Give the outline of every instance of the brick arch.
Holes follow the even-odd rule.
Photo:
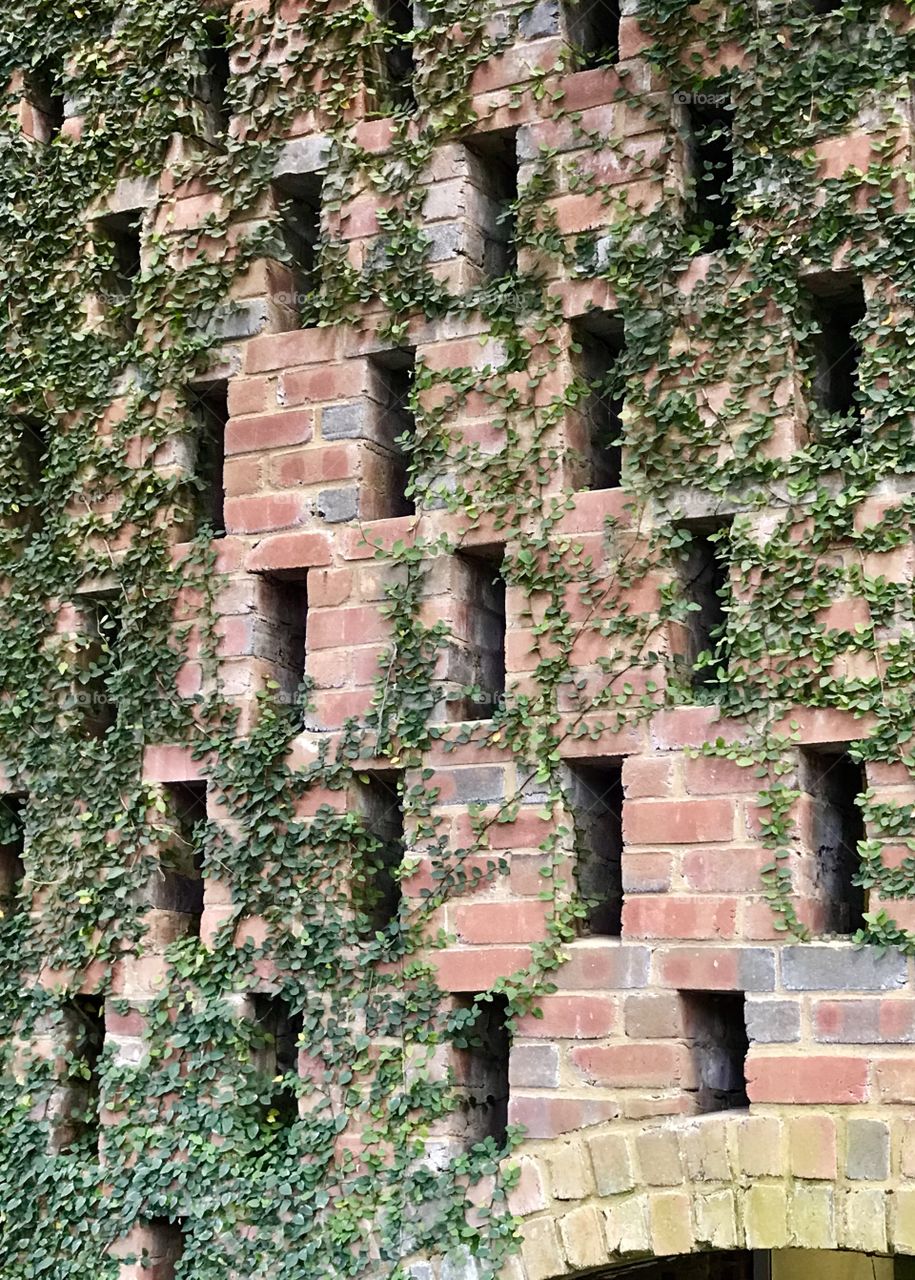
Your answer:
[[[640,1258],[752,1249],[838,1249],[877,1254],[915,1254],[915,1119],[889,1111],[845,1114],[842,1109],[773,1109],[762,1112],[722,1112],[695,1118],[666,1118],[663,1123],[613,1121],[545,1142],[525,1144],[516,1157],[521,1176],[512,1197],[512,1210],[521,1217],[522,1250],[504,1272],[505,1280],[555,1280]]]

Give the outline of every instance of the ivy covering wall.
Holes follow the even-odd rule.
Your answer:
[[[430,272],[418,177],[437,146],[472,127],[471,74],[510,45],[527,13],[479,0],[428,0],[416,39],[418,114],[377,94],[376,114],[395,117],[394,144],[383,154],[361,149],[351,101],[394,34],[361,3],[268,4],[230,15],[232,133],[204,140],[200,94],[213,22],[192,0],[86,5],[17,0],[2,7],[0,51],[10,119],[0,135],[0,387],[0,755],[11,795],[24,795],[25,877],[0,924],[0,1264],[7,1280],[118,1275],[111,1249],[138,1221],[182,1221],[185,1243],[179,1274],[203,1279],[401,1275],[404,1258],[469,1251],[488,1278],[517,1244],[505,1198],[516,1174],[492,1139],[437,1167],[420,1159],[430,1125],[457,1105],[450,1083],[423,1069],[424,1053],[472,1037],[475,1011],[443,1003],[424,949],[423,918],[463,884],[476,844],[439,850],[440,875],[427,902],[373,935],[352,911],[346,868],[371,841],[356,813],[299,814],[310,787],[344,788],[368,755],[412,763],[437,740],[435,666],[446,629],[422,624],[424,538],[393,548],[404,572],[385,605],[394,639],[368,722],[354,725],[303,770],[286,759],[302,713],[265,694],[255,726],[243,726],[213,677],[217,671],[216,540],[205,526],[176,561],[173,532],[195,507],[196,483],[150,448],[137,463],[136,437],[166,447],[186,429],[176,394],[206,367],[226,328],[228,290],[256,260],[283,255],[274,227],[244,231],[293,118],[320,103],[333,143],[324,199],[344,201],[359,181],[385,196],[383,249],[358,270],[332,237],[320,245],[319,288],[302,303],[301,326],[352,324],[366,302],[382,301],[393,346],[411,321],[482,313],[506,357],[484,380],[472,370],[417,371],[411,473],[420,512],[430,492],[469,525],[492,520],[509,547],[503,574],[530,600],[539,655],[535,693],[509,694],[492,721],[466,729],[466,740],[511,754],[545,811],[561,801],[560,740],[596,713],[610,726],[642,721],[660,705],[713,700],[747,728],[743,745],[706,744],[758,773],[770,865],[764,873],[772,908],[786,932],[804,935],[784,868],[791,842],[788,733],[772,728],[798,705],[859,712],[866,760],[912,763],[912,582],[862,567],[911,543],[915,229],[909,209],[911,126],[902,109],[915,59],[908,10],[852,0],[824,14],[794,3],[706,5],[641,0],[647,62],[671,94],[727,93],[733,104],[733,233],[697,279],[685,314],[679,279],[708,245],[707,229],[674,190],[644,211],[605,187],[609,236],[563,235],[548,214],[558,157],[544,149],[516,204],[517,244],[612,286],[626,323],[626,351],[614,375],[625,392],[624,487],[650,532],[635,556],[621,545],[612,582],[557,528],[568,502],[542,493],[556,459],[550,432],[587,389],[579,380],[545,401],[536,391],[560,353],[561,308],[539,272],[513,273],[456,296]],[[116,965],[144,954],[144,891],[165,839],[156,790],[141,780],[143,748],[160,743],[191,744],[223,800],[224,819],[204,832],[204,874],[230,881],[233,915],[210,947],[191,937],[168,948],[168,978],[146,1011],[145,1052],[136,1064],[102,1056],[103,1164],[90,1128],[61,1152],[50,1152],[47,1104],[62,1073],[83,1070],[42,1052],[86,974],[125,1020],[131,1008],[110,989]],[[688,537],[679,523],[689,489],[740,503],[731,534],[732,586],[714,679],[698,690],[678,662],[653,648],[656,619],[616,607],[632,582],[680,563]],[[842,267],[873,283],[859,337],[859,428],[813,404],[804,447],[778,452],[785,370],[810,388],[813,312],[798,273],[841,252]],[[92,241],[90,216],[123,176],[158,175],[163,167],[223,199],[201,228],[156,225],[129,295],[110,297],[111,251]],[[295,1086],[312,1103],[294,1123],[284,1123],[257,1068],[257,1026],[237,1015],[226,995],[253,990],[265,958],[282,974],[282,994],[303,1016],[303,1048],[320,1066]],[[531,969],[503,984],[516,1013],[537,1005],[588,907],[556,872],[543,889],[554,910]],[[423,410],[423,394],[446,383],[458,405],[482,382],[505,438],[498,452],[455,448],[445,408]],[[25,75],[41,73],[83,127],[40,144],[14,124]],[[822,180],[813,147],[885,114],[869,170]],[[62,609],[94,580],[115,594],[118,646],[60,622]],[[580,681],[567,593],[592,602],[590,628],[605,639],[604,682]],[[862,879],[889,899],[911,895],[915,860],[885,867],[877,838],[862,845]],[[561,75],[577,66],[571,48],[559,67],[534,71],[525,89],[571,123]],[[910,811],[864,800],[870,827],[913,850]],[[178,695],[183,644],[193,625],[207,678],[202,695]],[[883,910],[866,916],[865,940],[912,950],[915,940]],[[422,785],[403,798],[419,844],[441,841]],[[823,625],[817,611],[845,596],[868,602],[868,623]],[[100,731],[87,729],[86,704],[102,688],[117,712]],[[686,622],[689,605],[672,578],[661,599],[661,618]],[[234,924],[251,915],[267,920],[265,941],[237,946]],[[622,74],[619,98],[639,106],[645,86]],[[783,512],[775,528],[752,520],[762,506]],[[875,493],[898,498],[884,516],[866,501]],[[196,608],[175,625],[178,589]],[[514,820],[521,795],[506,800],[497,821]],[[644,176],[662,190],[663,161]]]

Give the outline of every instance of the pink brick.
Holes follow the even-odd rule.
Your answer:
[[[733,838],[735,819],[735,804],[728,799],[646,800],[628,801],[624,807],[624,839],[630,844],[688,844],[729,841]]]

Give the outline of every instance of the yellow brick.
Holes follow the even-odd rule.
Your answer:
[[[632,1189],[634,1185],[629,1147],[625,1136],[617,1134],[600,1134],[587,1139],[596,1183],[597,1194],[601,1196],[624,1193]]]
[[[632,1196],[614,1203],[606,1209],[605,1213],[608,1244],[609,1251],[623,1255],[649,1252],[651,1247],[647,1218],[647,1204],[644,1196]]]
[[[789,1216],[792,1242],[801,1249],[836,1249],[836,1232],[833,1188],[830,1186],[797,1184],[791,1197]]]
[[[865,1252],[881,1253],[887,1251],[886,1209],[886,1196],[883,1190],[874,1188],[845,1189],[842,1217],[843,1229],[841,1243],[844,1248]]]
[[[915,1188],[908,1187],[897,1191],[894,1197],[893,1226],[893,1243],[895,1250],[907,1253],[915,1253]]]
[[[585,1268],[598,1266],[606,1262],[608,1253],[602,1213],[594,1206],[584,1206],[563,1216],[559,1221],[559,1228],[565,1252],[569,1263],[576,1268]]]
[[[576,1142],[557,1143],[555,1150],[549,1150],[547,1157],[552,1195],[558,1200],[571,1200],[582,1199],[594,1193],[594,1185],[589,1162],[583,1148]]]
[[[565,1271],[565,1260],[562,1253],[554,1220],[550,1217],[533,1219],[525,1223],[521,1251],[528,1280],[551,1280]]]
[[[788,1241],[787,1222],[787,1193],[783,1186],[757,1185],[747,1191],[744,1198],[744,1218],[747,1249],[784,1248]]]
[[[653,1252],[657,1255],[689,1253],[693,1248],[694,1242],[691,1221],[689,1196],[682,1192],[658,1192],[649,1197],[649,1211]]]
[[[738,1246],[734,1193],[728,1189],[716,1192],[698,1193],[694,1202],[694,1209],[696,1220],[696,1243],[718,1249],[732,1249]]]

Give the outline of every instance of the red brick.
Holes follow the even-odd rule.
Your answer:
[[[864,1101],[867,1095],[868,1061],[863,1058],[805,1054],[795,1054],[783,1056],[762,1056],[751,1053],[746,1062],[747,1093],[752,1103],[850,1104]]]
[[[606,1088],[628,1087],[672,1088],[679,1084],[686,1068],[688,1052],[685,1046],[655,1042],[650,1043],[579,1047],[572,1050],[570,1055],[573,1066],[590,1082]]]
[[[856,717],[853,713],[833,708],[795,708],[790,715],[773,726],[773,733],[795,737],[801,744],[836,746],[854,742],[867,737],[874,724],[874,718],[870,715]]]
[[[685,758],[683,763],[684,779],[687,791],[698,796],[757,793],[768,784],[765,777],[758,778],[756,766],[741,766],[730,760],[718,757]]]
[[[736,949],[724,948],[694,948],[684,947],[658,954],[657,960],[659,981],[665,986],[681,989],[708,990],[739,990],[739,953]]]
[[[706,743],[715,741],[721,732],[720,713],[716,707],[681,707],[660,711],[651,720],[651,736],[653,745],[660,750],[690,746],[699,747]]]
[[[790,1157],[791,1173],[796,1177],[810,1179],[835,1179],[837,1158],[836,1123],[831,1115],[814,1114],[795,1116],[790,1123]]]
[[[510,863],[510,888],[513,896],[522,897],[535,897],[552,882],[550,878],[541,874],[542,871],[551,869],[552,861],[548,855],[540,854],[525,856],[514,853]]]
[[[223,472],[223,485],[225,494],[229,497],[248,494],[257,494],[261,486],[260,481],[262,463],[260,457],[246,458],[234,458],[228,457],[225,461]]]
[[[347,480],[358,475],[360,464],[360,446],[354,442],[344,442],[334,445],[295,450],[272,457],[269,462],[270,486],[283,489],[304,485],[326,484]]]
[[[454,929],[460,941],[471,944],[482,943],[538,942],[547,936],[546,921],[549,904],[541,901],[508,901],[492,903],[478,902],[454,908]]]
[[[258,336],[252,339],[245,345],[245,367],[248,374],[271,370],[282,370],[293,366],[331,361],[335,358],[340,340],[340,329],[329,326],[322,329],[291,330],[282,333]]]
[[[227,402],[230,419],[252,414],[261,414],[271,407],[276,405],[275,386],[274,381],[261,377],[256,378],[234,378],[229,380]]]
[[[205,777],[203,761],[193,759],[192,749],[183,745],[162,744],[145,748],[143,755],[142,775],[145,780],[165,783],[200,780]]]
[[[353,573],[346,569],[315,569],[308,574],[308,599],[309,607],[327,607],[341,605],[349,599],[353,586]]]
[[[626,945],[616,941],[589,940],[567,945],[565,949],[567,960],[556,974],[555,981],[560,988],[572,990],[583,989],[622,989],[643,987],[648,979],[648,950],[643,947]]]
[[[647,797],[662,798],[670,795],[673,777],[673,761],[668,758],[634,757],[624,759],[622,771],[624,790],[627,799]]]
[[[395,544],[401,543],[408,547],[413,546],[416,539],[417,521],[415,516],[405,516],[373,521],[370,528],[342,528],[339,543],[340,554],[347,560],[363,560],[373,558],[379,550],[390,551]]]
[[[639,993],[627,996],[625,1003],[625,1031],[627,1037],[634,1040],[683,1037],[684,1033],[684,1015],[683,1002],[678,992]]]
[[[552,823],[539,816],[539,811],[533,811],[529,808],[521,808],[512,822],[493,822],[488,829],[489,846],[494,849],[536,849],[548,836],[552,829]]]
[[[622,867],[623,888],[625,893],[656,893],[665,892],[670,889],[674,860],[671,854],[654,852],[650,853],[633,853],[623,850]]]
[[[733,837],[735,816],[735,802],[725,799],[645,800],[628,801],[623,808],[624,840],[632,844],[662,844],[667,845],[730,841]]]
[[[875,1102],[915,1105],[915,1062],[909,1049],[905,1056],[896,1057],[876,1058],[873,1062],[873,1093]]]
[[[709,896],[698,898],[678,898],[659,895],[627,898],[624,902],[622,929],[624,936],[638,938],[644,937],[659,938],[708,939],[735,937],[737,900],[733,898],[718,899]]]
[[[381,615],[378,609],[371,606],[354,607],[309,611],[307,637],[307,644],[310,649],[335,648],[346,645],[355,645],[385,640],[390,636],[391,622]]]
[[[605,994],[581,995],[554,994],[538,997],[536,1007],[543,1013],[541,1018],[528,1014],[519,1019],[516,1028],[516,1035],[533,1038],[594,1039],[605,1037],[615,1030],[618,1019],[618,1004],[616,998]]]
[[[255,417],[233,417],[226,426],[225,447],[228,455],[253,451],[261,451],[306,443],[312,439],[314,426],[312,409],[297,409],[284,412],[265,413]]]
[[[318,532],[302,531],[281,534],[261,540],[250,553],[245,562],[245,569],[250,572],[291,571],[329,564],[331,560],[331,545],[329,535]]]
[[[330,365],[284,373],[281,380],[284,403],[289,405],[318,404],[355,398],[364,392],[365,366],[362,361],[351,361],[341,365]]]
[[[304,522],[308,512],[308,501],[303,495],[289,493],[248,497],[232,497],[225,501],[225,520],[229,532],[248,533],[282,529]]]
[[[682,868],[683,879],[690,888],[703,892],[730,892],[759,893],[762,889],[761,870],[772,858],[771,851],[761,848],[739,849],[720,848],[716,849],[690,850],[683,855]]]
[[[509,1123],[523,1125],[527,1132],[526,1136],[532,1140],[549,1138],[568,1133],[618,1117],[621,1112],[617,1101],[584,1096],[576,1098],[560,1097],[526,1096],[515,1094],[509,1100]]]
[[[480,992],[489,989],[499,978],[508,977],[517,972],[527,968],[531,960],[531,951],[530,947],[491,946],[466,949],[450,948],[446,951],[430,953],[428,961],[437,971],[437,982],[444,991],[463,992]]]

